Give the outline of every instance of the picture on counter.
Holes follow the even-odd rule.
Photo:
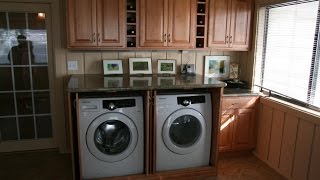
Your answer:
[[[176,60],[171,60],[159,59],[158,62],[158,74],[175,74],[176,72]]]
[[[103,60],[103,67],[104,75],[110,75],[119,74],[123,74],[122,60]]]
[[[130,86],[133,87],[142,87],[151,86],[152,78],[153,77],[130,77]]]
[[[152,71],[151,58],[129,58],[129,62],[130,74],[152,74]]]
[[[232,62],[234,63],[230,63],[230,73],[229,78],[234,79],[238,79],[238,75],[239,69],[238,71],[239,68],[238,63],[236,63]]]
[[[206,56],[205,59],[205,76],[210,77],[215,77],[228,78],[229,74],[229,66],[230,56]]]

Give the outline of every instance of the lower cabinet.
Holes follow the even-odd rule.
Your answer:
[[[257,110],[258,108],[257,103],[259,100],[259,96],[242,96],[232,97],[224,96],[222,102],[222,113],[221,120],[220,133],[219,152],[228,152],[246,150],[251,150],[255,148],[256,144],[256,128]]]

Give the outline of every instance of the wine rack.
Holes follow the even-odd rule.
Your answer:
[[[207,12],[208,14],[207,0],[197,0],[197,16],[196,41],[196,48],[203,48],[206,46],[205,41],[207,33],[206,27],[207,21]]]
[[[136,0],[127,0],[127,8],[126,12],[127,16],[126,24],[127,30],[127,47],[136,47],[137,35],[136,31],[137,29],[137,7]]]

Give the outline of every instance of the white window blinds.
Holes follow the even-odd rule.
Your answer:
[[[319,56],[316,55],[319,48],[317,45],[319,33],[319,1],[295,1],[287,3],[278,4],[261,8],[259,15],[258,33],[256,47],[256,67],[255,84],[275,94],[301,101],[302,102],[320,107],[320,86],[318,69],[319,67]]]

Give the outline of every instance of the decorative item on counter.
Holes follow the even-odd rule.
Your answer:
[[[158,77],[158,86],[174,86],[175,84],[175,77]]]
[[[158,60],[158,74],[176,74],[176,60],[159,59]]]
[[[129,58],[129,72],[131,75],[134,74],[152,74],[152,69],[151,58]]]
[[[107,88],[118,88],[123,86],[123,77],[104,77],[104,87]]]
[[[230,73],[229,78],[234,79],[238,79],[238,75],[239,77],[238,72],[238,63],[233,62],[231,63],[230,64]]]
[[[123,71],[122,60],[103,60],[103,69],[104,75],[110,75],[119,74],[123,74]]]
[[[133,87],[140,87],[151,86],[152,82],[152,77],[130,77],[130,86]]]
[[[229,66],[230,56],[205,56],[205,73],[204,73],[206,77],[213,77],[228,78],[229,74]]]

